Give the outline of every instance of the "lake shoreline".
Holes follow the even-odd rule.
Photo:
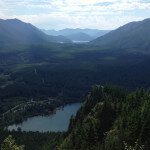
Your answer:
[[[74,100],[64,100],[56,98],[47,98],[47,100],[43,100],[37,101],[36,99],[34,100],[33,98],[25,102],[15,106],[12,108],[11,108],[2,114],[0,114],[0,126],[3,128],[9,126],[13,124],[16,124],[21,123],[29,118],[37,116],[47,116],[51,115],[56,112],[56,110],[69,104],[76,103],[76,101]],[[78,104],[78,99],[77,102]]]
[[[55,110],[48,115],[40,115],[28,117],[28,118],[23,120],[23,122],[18,124],[14,124],[7,126],[7,130],[11,131],[13,130],[17,131],[18,129],[22,131],[38,131],[43,132],[47,131],[54,132],[52,131],[62,132],[67,130],[69,124],[70,118],[71,116],[76,114],[77,110],[80,108],[81,104],[82,103],[73,103],[62,106],[55,108]],[[43,130],[42,127],[39,126],[43,126]]]

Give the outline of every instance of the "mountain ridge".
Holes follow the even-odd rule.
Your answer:
[[[3,44],[13,43],[26,44],[35,44],[51,42],[71,42],[70,40],[65,37],[60,37],[62,38],[55,36],[51,36],[47,35],[41,31],[41,30],[29,23],[26,23],[20,20],[16,19],[9,19],[3,20],[5,19],[0,19],[0,43]]]
[[[142,21],[131,22],[120,27],[115,30],[112,31],[103,36],[96,39],[91,42],[91,44],[98,45],[101,47],[106,48],[121,48],[128,49],[136,48],[147,49],[150,45],[150,27],[149,29],[150,24],[150,20],[149,18]]]
[[[43,29],[42,31],[47,34],[50,35],[56,35],[54,36],[58,35],[62,35],[66,37],[71,36],[71,39],[73,39],[73,35],[79,34],[81,33],[86,34],[90,37],[88,37],[88,41],[94,40],[94,39],[103,35],[109,32],[110,32],[110,30],[106,30],[92,29],[84,28],[86,29],[74,28],[76,29],[68,28],[64,28],[66,29],[58,30],[45,30]],[[86,38],[82,39],[83,41],[87,41],[87,35]],[[76,38],[76,40],[80,41],[80,35],[77,40]]]

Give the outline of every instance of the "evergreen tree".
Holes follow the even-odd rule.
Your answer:
[[[4,141],[2,144],[1,149],[2,150],[24,150],[24,146],[18,146],[15,142],[15,141],[10,134]]]

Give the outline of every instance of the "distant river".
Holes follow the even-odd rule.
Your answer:
[[[17,130],[19,126],[22,130],[23,131],[37,131],[41,132],[52,131],[58,132],[56,131],[66,131],[68,127],[69,123],[69,122],[71,115],[75,115],[78,109],[80,108],[81,104],[82,103],[76,103],[68,105],[67,105],[64,107],[57,110],[56,109],[56,113],[48,116],[37,116],[30,118],[27,119],[27,120],[20,124],[8,126],[8,130]]]

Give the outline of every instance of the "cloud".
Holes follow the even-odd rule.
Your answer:
[[[0,18],[18,18],[24,21],[32,23],[37,26],[41,28],[55,28],[57,29],[69,27],[74,28],[92,28],[109,29],[113,29],[130,21],[139,20],[150,17],[150,0],[12,0],[1,0],[0,3],[1,8],[0,11]]]

